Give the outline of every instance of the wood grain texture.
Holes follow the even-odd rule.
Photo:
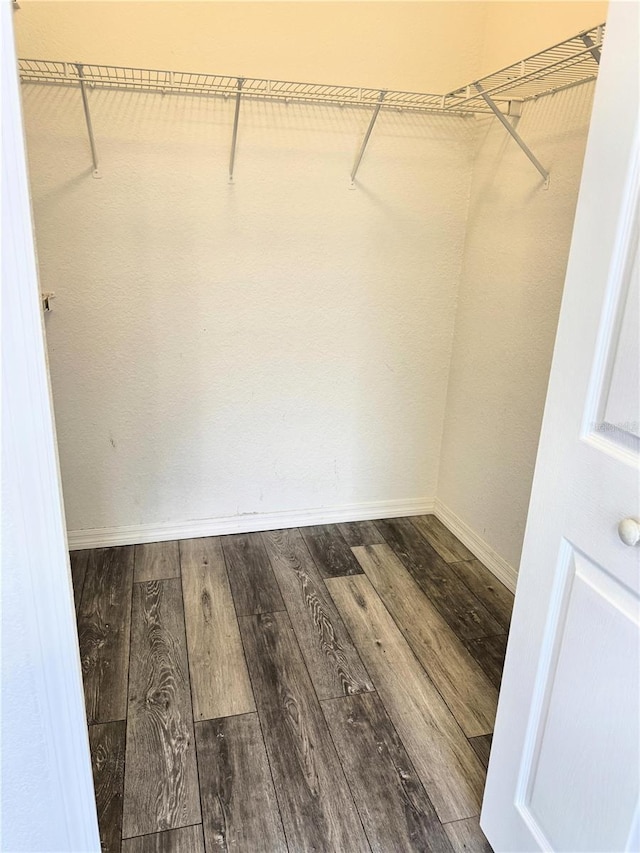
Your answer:
[[[395,727],[398,732],[441,821],[454,820],[479,814],[485,774],[477,757],[444,701],[420,665],[366,576],[356,576],[326,581],[328,587]]]
[[[301,533],[318,568],[323,578],[337,577],[361,573],[361,569],[354,557],[349,546],[335,525],[321,525],[301,528]]]
[[[180,573],[179,552],[179,544],[176,540],[135,545],[135,565],[134,582],[143,582],[178,577]]]
[[[70,552],[70,563],[76,615],[78,615],[87,567],[93,551],[90,549]]]
[[[471,654],[473,655],[494,685],[498,691],[499,690],[501,682],[507,643],[507,635],[503,634],[494,636],[465,641],[465,645]]]
[[[470,738],[470,742],[474,750],[480,759],[486,771],[488,764],[492,741],[492,734],[487,734],[487,735]]]
[[[384,544],[384,539],[372,521],[360,521],[356,522],[341,523],[337,525],[338,529],[349,546],[354,547],[365,545],[380,544]]]
[[[89,727],[89,739],[92,763],[93,778],[102,853],[120,853],[121,849],[125,747],[125,720],[93,725]]]
[[[322,699],[372,690],[373,686],[319,573],[298,530],[290,529],[270,532],[262,534],[265,546],[282,592],[297,638],[318,697]]]
[[[256,533],[249,534],[236,534],[223,537],[223,549],[227,564],[232,591],[238,616],[249,615],[266,612],[284,611],[284,604],[260,535]]]
[[[514,595],[478,560],[474,559],[466,562],[451,563],[452,568],[502,627],[504,631],[508,631],[510,623],[514,600]]]
[[[373,693],[336,699],[323,702],[322,707],[339,754],[372,850],[376,853],[400,852],[413,853],[417,850],[451,852],[451,846],[432,805],[378,696]]]
[[[445,829],[455,853],[493,853],[492,849],[480,827],[478,817],[468,819],[446,824]]]
[[[446,526],[434,515],[412,517],[412,522],[446,563],[468,560],[473,560],[474,556]]]
[[[497,690],[453,631],[424,595],[409,573],[387,545],[375,545],[353,548],[355,556],[418,659],[437,688],[468,738],[493,731],[497,702]]]
[[[78,616],[78,632],[87,716],[89,724],[125,719],[127,711],[127,689],[131,603],[133,581],[134,549],[130,546],[102,549],[92,552],[87,564],[84,586]]]
[[[245,715],[197,723],[195,729],[202,804],[204,833],[207,852],[219,851],[239,853],[286,853],[287,848],[257,714]]]
[[[123,840],[123,853],[205,853],[202,828],[201,824]]]
[[[413,576],[420,587],[459,637],[467,639],[500,633],[503,629],[489,613],[450,567],[436,552],[408,518],[376,521],[376,525],[389,545]]]
[[[240,625],[275,786],[289,849],[297,851],[348,851],[352,853],[369,850],[351,795],[286,613],[274,613],[240,618]]]
[[[194,720],[199,720],[249,712],[255,710],[254,702],[221,544],[219,538],[200,538],[181,541],[180,546],[182,581]]]
[[[123,837],[129,837],[199,823],[201,819],[183,612],[180,579],[176,578],[134,585],[131,633],[131,657],[127,727],[124,800]]]

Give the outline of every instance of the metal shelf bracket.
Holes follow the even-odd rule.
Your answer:
[[[237,78],[237,87],[232,138],[229,166],[229,183],[233,184],[235,158],[240,108],[242,92],[242,87],[244,83],[244,78]]]
[[[586,47],[590,49],[590,52],[593,58],[599,65],[601,56],[601,47],[593,41],[588,33],[584,33],[580,36]],[[600,31],[598,34],[599,37],[598,40],[601,44],[602,40],[602,36]]]
[[[484,90],[480,83],[476,82],[474,85],[477,91],[508,132],[538,171],[544,180],[544,189],[548,189],[550,178],[549,172],[542,165],[505,116],[499,109],[491,98]]]
[[[86,83],[84,77],[83,65],[80,62],[75,65],[77,71],[82,99],[90,146],[93,165],[93,178],[100,178],[98,159],[93,130],[86,88]]]
[[[381,90],[378,97],[378,101],[375,107],[362,143],[351,172],[351,181],[350,188],[355,189],[355,179],[361,162],[382,105],[387,90]]]

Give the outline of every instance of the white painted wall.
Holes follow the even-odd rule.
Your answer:
[[[78,92],[23,87],[43,285],[59,294],[47,323],[68,522],[76,546],[237,529],[430,509],[437,495],[450,523],[459,521],[486,558],[517,567],[591,97],[582,89],[527,107],[520,130],[553,174],[551,191],[538,192],[537,173],[494,120],[381,115],[360,173],[362,188],[349,193],[346,178],[369,116],[354,110],[246,103],[241,119],[236,186],[226,185],[232,106],[225,102],[90,92],[104,178],[91,180],[87,142]],[[560,40],[605,18],[605,2],[475,3],[78,3],[24,1],[17,21],[21,54],[170,67],[203,67],[277,77],[317,79],[441,91]],[[455,350],[451,341],[459,282],[460,294]],[[477,158],[470,209],[471,160]]]
[[[79,93],[75,90],[31,85],[23,88],[42,287],[57,293],[46,325],[69,530],[164,524],[172,537],[184,521],[397,501],[432,499],[435,493],[458,277],[462,255],[471,169],[473,119],[382,113],[361,168],[361,188],[349,190],[349,169],[369,119],[367,110],[247,102],[242,106],[235,186],[226,180],[233,104],[222,100],[92,91],[90,97],[103,178],[92,179]]]
[[[518,569],[530,492],[591,109],[594,84],[587,84],[526,104],[516,128],[552,176],[549,191],[540,190],[541,177],[496,120],[482,118],[471,193],[462,273],[460,284],[437,496],[443,505],[505,562]]]

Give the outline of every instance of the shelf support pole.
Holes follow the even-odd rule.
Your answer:
[[[83,65],[77,62],[76,66],[80,87],[84,112],[86,123],[90,146],[93,165],[93,177],[99,177],[98,166],[98,159],[93,130],[84,76]]]
[[[240,108],[242,91],[242,87],[244,82],[244,78],[237,78],[237,88],[232,138],[229,166],[229,183],[233,183],[235,157]]]
[[[382,103],[386,93],[385,91],[380,91],[379,97],[366,132],[362,143],[351,172],[351,187],[354,188],[355,179],[361,162],[382,105]]]
[[[543,178],[545,189],[549,187],[549,173],[541,164],[504,115],[499,109],[491,98],[484,90],[481,84],[477,82],[473,84],[480,95],[503,125]]]
[[[581,38],[587,48],[589,48],[594,60],[600,65],[601,49],[590,37],[587,33],[583,33]]]

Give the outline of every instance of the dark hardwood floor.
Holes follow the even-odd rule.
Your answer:
[[[71,558],[98,815],[104,853],[219,853],[297,853],[429,851],[436,853],[486,853],[491,850],[478,824],[513,596],[433,515],[73,552]]]

